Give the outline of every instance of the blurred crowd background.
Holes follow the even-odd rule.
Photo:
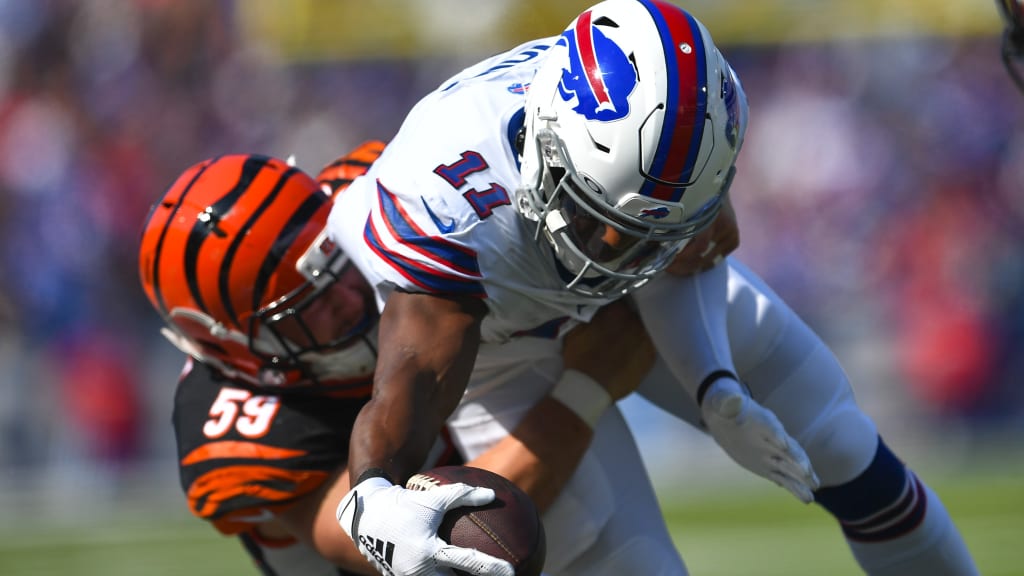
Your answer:
[[[62,505],[113,501],[140,469],[158,471],[163,498],[177,499],[170,407],[181,355],[157,333],[161,323],[138,287],[137,242],[149,206],[184,168],[211,155],[240,151],[295,157],[310,172],[366,138],[389,138],[412,103],[462,66],[527,38],[557,34],[588,2],[421,0],[350,2],[346,0],[0,0],[0,501],[12,506],[30,492]],[[935,455],[1004,442],[1024,433],[1024,155],[1024,96],[1016,92],[998,61],[1000,26],[994,3],[984,0],[875,2],[775,0],[757,3],[697,0],[686,5],[708,26],[740,75],[751,104],[751,126],[733,192],[742,230],[740,257],[761,274],[832,344],[853,378],[861,400],[886,432]],[[639,440],[656,455],[659,475],[701,463],[673,457],[664,432],[673,427],[632,401]]]

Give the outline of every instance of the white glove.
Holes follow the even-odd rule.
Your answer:
[[[477,576],[515,576],[511,564],[476,550],[449,545],[436,534],[446,511],[461,506],[480,506],[491,502],[495,496],[493,489],[471,486],[461,483],[440,486],[427,491],[414,491],[395,485],[380,476],[365,480],[351,489],[341,501],[336,512],[336,518],[343,529],[353,540],[359,550],[381,574],[392,576],[451,576],[451,569],[457,569]]]
[[[701,405],[702,418],[716,441],[732,459],[745,468],[780,485],[806,504],[814,500],[812,491],[818,488],[820,483],[803,448],[789,436],[775,414],[751,398],[742,385],[731,377],[720,377],[708,388]]]

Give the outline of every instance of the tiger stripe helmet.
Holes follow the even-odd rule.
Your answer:
[[[140,281],[149,300],[167,324],[164,334],[183,351],[231,376],[263,387],[319,383],[303,355],[334,349],[346,344],[340,341],[294,344],[274,329],[283,322],[303,324],[299,313],[338,278],[349,264],[349,259],[326,235],[325,228],[334,194],[348,184],[336,186],[319,182],[281,159],[255,155],[225,155],[198,163],[184,171],[152,208],[141,238],[139,259]],[[364,146],[355,152],[356,160],[333,169],[340,180],[350,181],[365,171],[377,152]],[[371,320],[360,327],[359,334],[346,334],[346,339],[365,337],[376,325],[376,310]],[[374,368],[370,362],[362,383]]]
[[[385,143],[378,141],[367,141],[348,154],[339,158],[323,167],[317,177],[317,181],[323,186],[327,186],[330,192],[334,193],[343,190],[356,178],[366,173],[371,165],[382,153],[385,147]]]

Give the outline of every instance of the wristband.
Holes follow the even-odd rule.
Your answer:
[[[395,484],[389,474],[381,468],[377,467],[372,467],[363,471],[352,485],[354,487],[371,478],[381,478],[392,484]]]
[[[571,369],[566,369],[558,382],[548,395],[560,402],[574,413],[591,428],[593,429],[603,413],[613,402],[609,393],[591,377],[579,371]]]
[[[718,380],[722,378],[728,378],[739,381],[738,377],[733,372],[726,370],[716,370],[705,377],[698,387],[696,395],[696,400],[698,407],[702,406],[705,395],[710,386]]]

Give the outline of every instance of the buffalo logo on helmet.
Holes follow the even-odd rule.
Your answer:
[[[577,103],[573,110],[590,120],[609,121],[621,119],[630,113],[628,98],[637,84],[636,72],[628,57],[616,43],[603,34],[599,27],[592,24],[591,12],[587,11],[580,15],[574,27],[564,32],[560,41],[567,44],[570,69],[563,69],[561,81],[558,87],[560,96],[568,103],[575,98]]]
[[[659,219],[667,217],[670,213],[669,208],[663,206],[655,208],[648,208],[644,209],[637,215],[641,218],[648,218]]]

